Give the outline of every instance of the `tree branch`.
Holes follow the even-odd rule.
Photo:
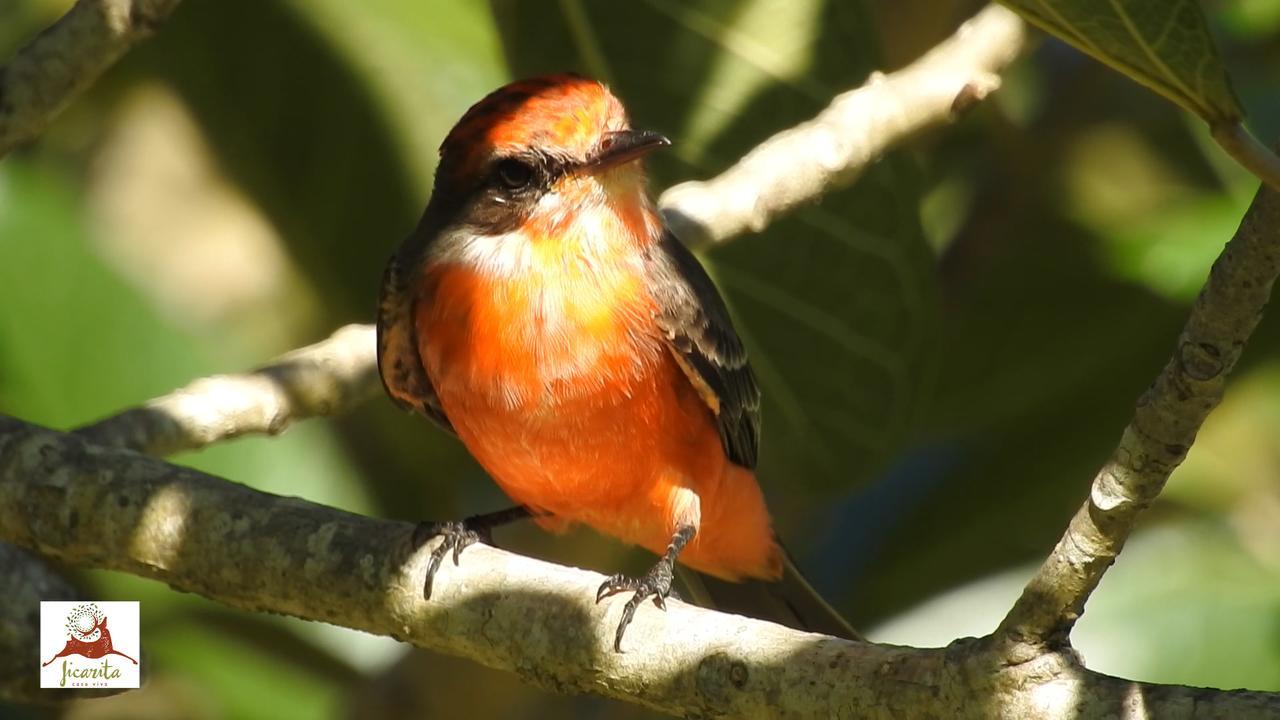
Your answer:
[[[8,64],[0,68],[0,158],[21,143],[35,138],[78,94],[86,89],[132,45],[146,36],[171,13],[180,0],[79,0],[62,18],[23,47]]]
[[[339,329],[329,339],[294,351],[261,368],[245,373],[214,376],[197,380],[183,388],[74,431],[94,444],[125,448],[160,457],[252,433],[278,434],[298,420],[316,416],[341,414],[372,395],[378,386],[373,326],[351,325]]]
[[[799,205],[812,202],[831,189],[848,184],[890,148],[924,130],[950,121],[959,113],[1000,88],[999,74],[1019,55],[1026,43],[1025,27],[1015,14],[1002,6],[990,5],[961,27],[953,36],[907,67],[886,75],[875,72],[865,85],[836,97],[829,107],[812,120],[779,133],[752,150],[727,171],[708,181],[682,183],[664,192],[660,203],[667,223],[686,245],[699,246],[723,242],[743,233],[761,231],[776,218]]]
[[[624,654],[613,653],[610,643],[622,602],[593,603],[602,575],[554,565],[483,546],[468,548],[459,567],[447,565],[429,603],[419,593],[428,549],[410,551],[411,524],[362,517],[296,499],[276,496],[124,450],[94,446],[75,435],[58,433],[0,416],[0,538],[72,564],[134,573],[246,610],[281,613],[396,638],[416,646],[471,658],[551,690],[593,692],[673,714],[709,717],[941,717],[1076,718],[1083,707],[1105,715],[1136,706],[1163,717],[1264,718],[1280,714],[1280,694],[1144,685],[1101,676],[1077,666],[1070,653],[1047,652],[1019,666],[1002,663],[985,640],[963,640],[945,649],[917,649],[850,642],[669,601],[666,613],[644,605],[630,628]]]
[[[1038,653],[1041,645],[1062,646],[1091,594],[1133,530],[1142,511],[1156,498],[1174,469],[1182,462],[1206,416],[1222,399],[1225,382],[1260,319],[1280,269],[1280,193],[1263,184],[1236,233],[1217,259],[1182,331],[1172,358],[1142,397],[1117,449],[1095,477],[1089,498],[1072,519],[1065,533],[998,629],[998,635],[1010,642],[1011,656]]]

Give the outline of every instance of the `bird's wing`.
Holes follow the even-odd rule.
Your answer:
[[[377,361],[382,382],[389,396],[403,408],[421,413],[452,433],[454,430],[440,403],[436,391],[420,357],[416,323],[412,315],[416,297],[412,278],[407,275],[418,266],[422,245],[412,236],[391,258],[384,273],[378,309],[377,330]]]
[[[729,460],[753,470],[757,461],[760,418],[760,392],[744,347],[732,324],[726,305],[705,270],[689,250],[668,230],[650,255],[648,264],[652,291],[659,306],[658,322],[673,356],[716,417],[723,447]]]

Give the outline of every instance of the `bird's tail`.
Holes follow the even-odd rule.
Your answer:
[[[789,553],[783,548],[783,576],[777,581],[750,580],[743,582],[730,582],[699,573],[683,566],[677,565],[679,577],[687,594],[686,599],[702,606],[755,618],[779,623],[798,630],[825,634],[852,640],[863,640],[862,636],[818,593],[798,569]]]

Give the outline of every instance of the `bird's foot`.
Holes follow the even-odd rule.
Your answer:
[[[614,647],[615,651],[621,653],[621,641],[639,606],[647,599],[651,599],[655,606],[665,611],[665,599],[672,594],[673,570],[673,559],[664,556],[643,576],[635,578],[619,574],[611,576],[598,589],[596,602],[600,602],[605,598],[621,592],[635,592],[624,607],[616,633]]]
[[[493,546],[492,529],[529,516],[529,511],[523,507],[516,507],[504,511],[472,516],[460,521],[422,521],[416,526],[411,541],[415,551],[434,538],[439,537],[442,541],[432,550],[426,570],[423,587],[423,598],[429,600],[432,594],[434,577],[446,555],[451,553],[454,565],[458,565],[461,552],[466,548],[478,542]]]
[[[470,526],[464,521],[426,522],[419,523],[414,532],[412,542],[415,549],[421,547],[432,538],[440,537],[441,541],[432,551],[426,570],[423,587],[423,599],[431,599],[434,577],[447,553],[451,552],[456,567],[463,549],[477,542],[492,543],[491,529],[485,527],[477,528]]]

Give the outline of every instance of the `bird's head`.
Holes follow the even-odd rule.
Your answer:
[[[438,219],[446,225],[479,236],[508,236],[516,232],[527,239],[572,237],[576,228],[615,225],[640,239],[656,235],[657,221],[648,199],[644,172],[638,160],[652,151],[670,144],[660,133],[631,129],[624,107],[602,83],[574,75],[562,74],[517,81],[498,89],[470,108],[448,135],[440,149],[440,159],[432,201]]]

